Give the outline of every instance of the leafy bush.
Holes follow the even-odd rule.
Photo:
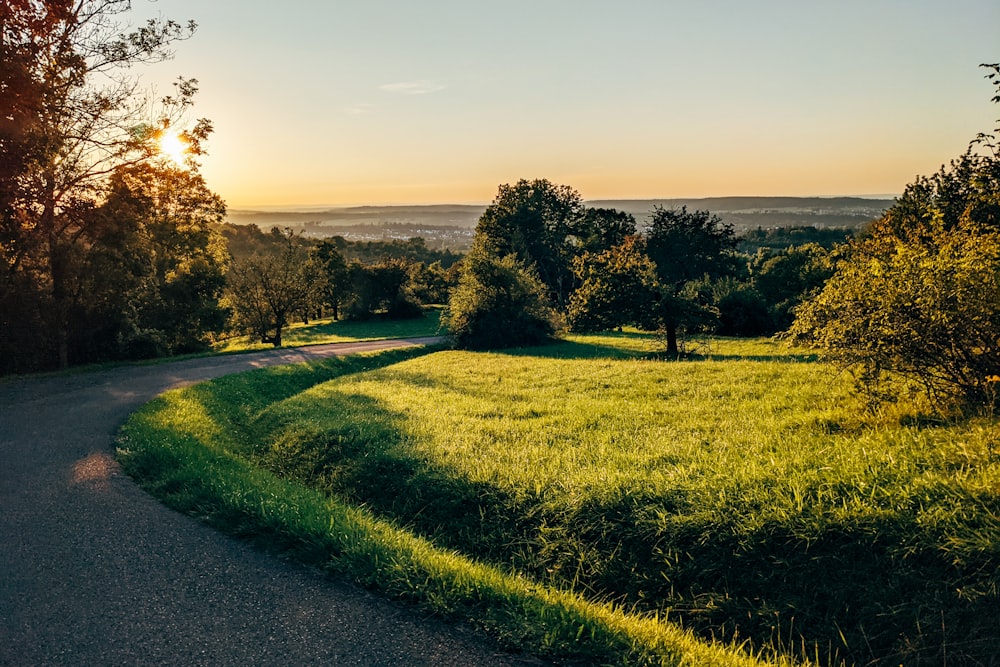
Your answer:
[[[996,403],[994,378],[1000,369],[1000,233],[980,234],[956,231],[941,236],[934,247],[897,243],[887,252],[873,252],[869,243],[855,249],[852,258],[843,264],[821,293],[800,310],[791,334],[825,349],[840,362],[857,367],[861,387],[874,399],[883,398],[886,382],[897,375],[914,381],[938,400],[957,400],[965,404],[984,405]]]
[[[474,248],[466,260],[458,285],[452,294],[444,320],[457,345],[469,349],[488,349],[534,345],[546,342],[556,332],[555,315],[548,303],[544,284],[512,255],[500,258],[480,248]]]
[[[820,294],[797,310],[797,318],[789,333],[795,339],[821,347],[834,359],[856,369],[860,387],[877,401],[887,397],[886,383],[900,377],[917,383],[945,410],[954,402],[965,407],[995,407],[997,400],[995,388],[1000,367],[1000,147],[984,134],[959,158],[933,176],[918,178],[863,238],[851,244],[847,256]],[[1000,65],[994,64],[988,77],[1000,88]]]
[[[773,332],[773,323],[765,298],[751,285],[739,282],[731,277],[717,282],[713,289],[715,305],[719,312],[717,334],[729,336],[758,336]]]

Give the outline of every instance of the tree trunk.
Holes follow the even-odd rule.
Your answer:
[[[271,341],[275,348],[281,347],[282,343],[282,337],[283,329],[286,323],[286,319],[284,314],[277,314],[275,321],[275,334]]]
[[[677,342],[677,325],[666,325],[667,349],[667,355],[672,358],[675,359],[679,357],[679,352]]]
[[[67,278],[67,253],[56,231],[56,202],[53,183],[54,179],[49,175],[44,186],[44,202],[39,224],[46,232],[48,268],[53,314],[55,319],[53,328],[56,335],[57,358],[59,370],[66,370],[69,366],[69,326]]]

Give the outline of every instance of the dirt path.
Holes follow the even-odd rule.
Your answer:
[[[164,390],[250,368],[431,341],[424,339],[321,346],[182,361],[154,366],[134,366],[61,377],[29,378],[0,383],[0,665],[522,665],[528,662],[500,652],[471,632],[426,618],[413,609],[377,598],[356,588],[255,551],[157,503],[121,474],[111,454],[111,436],[130,412]]]

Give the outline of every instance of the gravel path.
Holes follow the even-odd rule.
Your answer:
[[[159,504],[121,474],[112,455],[112,435],[131,411],[166,389],[252,368],[380,348],[432,342],[433,339],[319,346],[189,360],[152,366],[132,366],[65,376],[19,379],[0,383],[0,665],[524,665],[538,662],[503,653],[471,631],[427,618],[415,609],[378,598],[352,586],[251,549]]]

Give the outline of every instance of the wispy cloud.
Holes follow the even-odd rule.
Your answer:
[[[377,105],[368,103],[358,103],[345,108],[345,112],[349,115],[364,115],[372,113],[377,109]]]
[[[411,95],[416,95],[432,93],[440,91],[446,88],[446,85],[430,80],[416,80],[410,81],[379,85],[379,89],[384,92]]]

